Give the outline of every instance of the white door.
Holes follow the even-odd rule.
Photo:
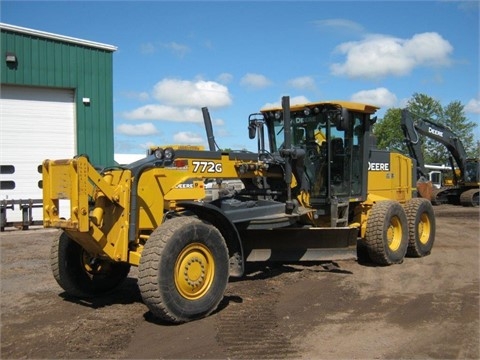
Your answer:
[[[6,85],[1,85],[0,93],[0,200],[9,200],[42,199],[42,191],[39,185],[41,178],[38,168],[45,159],[60,159],[73,157],[76,153],[76,122],[74,96],[74,90],[68,89],[44,88]],[[17,204],[14,210],[7,210],[7,221],[22,221],[22,215]],[[33,220],[42,220],[42,208],[34,209]]]

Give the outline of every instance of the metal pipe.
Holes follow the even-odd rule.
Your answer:
[[[214,134],[213,133],[212,123],[210,115],[207,107],[203,107],[202,109],[202,113],[204,121],[207,137],[209,148],[210,151],[214,151],[216,150]]]
[[[284,177],[287,189],[287,193],[286,210],[289,214],[293,211],[293,207],[291,187],[292,179],[292,153],[291,130],[290,107],[290,98],[287,96],[282,96],[282,103],[284,126],[284,148],[283,155],[286,159],[285,164],[285,173]]]
[[[151,155],[143,159],[136,162],[134,167],[130,168],[133,178],[131,189],[130,202],[129,226],[128,233],[128,241],[131,242],[135,241],[136,237],[136,233],[138,221],[138,184],[142,173],[148,169],[161,166],[165,161],[156,159],[154,155]]]

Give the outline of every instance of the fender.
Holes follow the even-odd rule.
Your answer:
[[[201,219],[209,222],[217,228],[225,239],[229,254],[230,264],[230,276],[237,277],[243,276],[244,272],[244,254],[241,239],[237,229],[234,224],[230,221],[222,210],[215,206],[207,203],[188,201],[177,202],[177,205],[195,214]]]

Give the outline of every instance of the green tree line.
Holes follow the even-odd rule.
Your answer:
[[[414,120],[419,118],[432,120],[436,123],[446,126],[461,140],[469,157],[476,158],[480,157],[480,141],[474,138],[474,129],[478,126],[474,121],[469,121],[465,115],[464,105],[459,101],[453,101],[443,107],[440,102],[427,95],[418,93],[414,93],[412,97],[407,103],[406,107],[412,115]],[[404,154],[408,155],[408,149],[405,142],[405,138],[400,125],[401,119],[401,108],[391,108],[386,111],[384,118],[379,120],[374,126],[373,132],[377,139],[377,145],[379,149],[396,150]],[[419,134],[425,160],[425,164],[448,164],[450,155],[448,151],[444,145],[434,140]]]

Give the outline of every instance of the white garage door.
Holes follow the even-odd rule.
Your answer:
[[[76,152],[76,144],[74,91],[69,89],[35,88],[31,87],[2,85],[0,95],[0,200],[42,199],[42,190],[38,187],[42,176],[38,171],[38,167],[44,159],[51,159],[72,158]],[[16,205],[14,211],[7,210],[7,221],[22,221],[21,212]],[[35,209],[33,216],[34,220],[42,220],[42,209]]]

